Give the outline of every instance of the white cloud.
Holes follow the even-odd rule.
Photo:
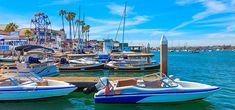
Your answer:
[[[229,24],[226,28],[226,32],[231,32],[235,31],[235,23],[231,24]]]
[[[182,28],[197,21],[201,20],[212,15],[226,12],[228,11],[228,9],[225,3],[219,1],[213,0],[201,0],[195,3],[200,3],[206,8],[204,11],[198,13],[193,16],[192,15],[192,20],[188,21],[186,21],[171,29],[170,31],[172,31],[176,30],[180,28]],[[189,1],[182,4],[185,4],[189,2],[192,2],[191,0],[187,0]],[[193,2],[194,3],[196,2]]]
[[[216,39],[220,38],[219,39],[231,38],[235,38],[235,33],[211,33],[213,34],[208,34],[208,38]]]
[[[181,46],[179,47],[185,46],[189,47],[190,46],[207,46],[222,45],[230,45],[235,46],[235,40],[221,40],[205,39],[202,39],[198,40],[168,40],[168,46],[170,47],[174,46],[173,47]],[[151,47],[159,47],[159,44],[160,40],[128,40],[126,41],[130,44],[128,45],[141,45],[145,46],[149,43]]]
[[[231,0],[231,5],[235,5],[235,0]]]
[[[107,8],[109,8],[110,12],[110,13],[115,14],[121,16],[123,15],[124,10],[125,6],[123,5],[114,4],[111,4],[107,5]],[[126,10],[127,14],[132,14],[133,12],[134,7],[128,6],[127,5]]]
[[[232,20],[232,22],[235,21],[235,15],[231,15],[233,16],[227,16],[229,17],[223,16],[224,17],[215,18],[207,20],[202,20],[195,23],[200,24],[216,23],[220,23],[223,22],[221,23],[227,22],[231,23]]]
[[[135,16],[135,17],[130,19],[129,21],[127,18],[126,25],[126,26],[135,25],[143,24],[144,23],[150,20],[150,17],[148,16]]]
[[[17,23],[16,24],[20,27],[18,28],[30,27],[30,22],[31,18],[30,17],[22,16],[24,15],[20,15],[8,13],[1,14],[0,12],[1,15],[5,15],[3,16],[1,16],[0,24],[7,24],[11,22]]]
[[[199,1],[193,0],[176,0],[176,4],[179,5],[186,5],[191,4]]]
[[[98,24],[96,26],[92,27],[91,28],[91,34],[98,34],[102,33],[109,34],[115,34],[119,25],[120,21],[121,20],[116,20],[104,19],[100,19],[89,17],[87,17],[87,21],[94,24]],[[126,22],[126,28],[131,27],[129,26],[134,26],[142,24],[149,21],[150,20],[148,16],[135,16],[135,17],[127,19]],[[121,26],[120,30],[122,28]]]

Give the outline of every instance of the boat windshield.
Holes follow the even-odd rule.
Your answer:
[[[42,82],[43,80],[42,78],[33,73],[17,74],[12,73],[8,74],[4,74],[4,79],[1,79],[0,82],[0,86],[15,86],[29,84],[36,82]]]
[[[0,82],[0,86],[15,86],[19,85],[17,81],[13,78],[8,78],[4,79],[1,79]]]
[[[149,88],[153,87],[155,88],[157,87],[162,88],[166,87],[164,88],[169,87],[177,87],[178,85],[177,83],[168,77],[164,74],[161,74],[156,73],[148,75],[147,75],[141,78],[143,78],[143,83],[145,83],[141,85],[145,87],[151,87]]]

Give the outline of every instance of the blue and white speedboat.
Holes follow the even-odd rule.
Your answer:
[[[176,80],[171,79],[164,75],[158,74],[152,74],[143,77],[124,80],[114,81],[110,81],[109,82],[107,78],[101,78],[99,82],[96,85],[97,90],[100,90],[95,94],[94,99],[95,97],[95,103],[153,103],[174,102],[187,101],[201,99],[205,98],[212,94],[219,89],[218,87],[194,82],[182,81],[176,79]]]
[[[50,80],[41,79],[41,78],[34,75],[32,75],[28,73],[27,76],[21,77],[15,77],[17,76],[12,77],[13,74],[9,74],[10,76],[9,78],[8,75],[4,79],[0,79],[0,100],[18,100],[35,99],[52,97],[63,96],[67,95],[75,90],[76,90],[76,86],[62,81]],[[6,76],[5,73],[4,76]]]

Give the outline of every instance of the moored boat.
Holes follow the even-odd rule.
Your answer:
[[[103,65],[103,64],[95,60],[97,59],[93,58],[97,56],[94,54],[67,54],[66,57],[61,58],[59,64],[57,64],[58,67],[60,71],[64,72],[69,71],[78,71],[76,72],[83,71],[93,71],[102,70],[104,66]]]
[[[109,81],[105,78],[101,79],[96,85],[99,91],[95,94],[94,99],[95,97],[95,103],[153,103],[174,102],[187,101],[201,99],[205,98],[212,94],[219,89],[218,87],[194,82],[175,80],[173,80],[164,75],[155,74],[151,74],[143,77],[124,80],[114,81]]]
[[[55,52],[53,51],[55,50],[41,46],[35,45],[26,45],[22,46],[16,47],[16,51],[19,51],[23,54],[19,56],[21,58],[19,58],[20,60],[16,62],[16,65],[20,73],[23,73],[32,72],[42,77],[43,76],[53,76],[58,75],[59,71],[59,70],[55,64],[54,64],[53,60],[54,60],[51,54]]]
[[[27,76],[22,76],[22,75],[19,77],[13,76],[15,77],[9,77],[1,78],[0,83],[0,100],[4,101],[9,100],[18,100],[35,99],[53,97],[63,96],[67,95],[75,90],[76,90],[76,86],[73,85],[62,81],[50,80],[46,80],[32,74],[28,73]],[[12,76],[12,74],[9,75]]]
[[[16,61],[16,57],[10,56],[6,56],[8,57],[0,57],[0,61],[3,62],[12,62]]]
[[[115,53],[111,54],[111,59],[113,60],[105,64],[105,68],[110,69],[108,70],[121,71],[152,71],[157,70],[161,67],[160,66],[158,63],[151,61],[150,62],[150,57],[151,57],[155,56],[153,54],[143,53],[127,52],[129,53]]]

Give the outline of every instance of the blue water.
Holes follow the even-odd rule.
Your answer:
[[[0,102],[0,110],[45,110],[49,109],[54,110],[94,110],[92,109],[103,110],[109,109],[116,110],[124,109],[133,110],[149,110],[153,109],[166,110],[175,110],[173,109],[182,110],[235,110],[235,52],[231,51],[225,51],[221,52],[209,52],[193,53],[181,52],[169,53],[169,73],[182,80],[193,81],[213,85],[217,86],[221,88],[219,91],[205,99],[201,100],[185,102],[174,103],[154,104],[114,104],[110,105],[104,104],[95,104],[93,101],[93,94],[88,95],[82,94],[84,93],[75,92],[65,97],[52,98],[46,99],[35,100],[21,101],[7,101]],[[133,72],[125,73],[119,73],[113,72],[109,73],[97,72],[91,73],[61,73],[61,76],[98,76],[110,75],[111,76],[140,76],[149,73],[131,73]],[[159,61],[159,53],[154,53],[156,56],[153,58],[157,61]]]

